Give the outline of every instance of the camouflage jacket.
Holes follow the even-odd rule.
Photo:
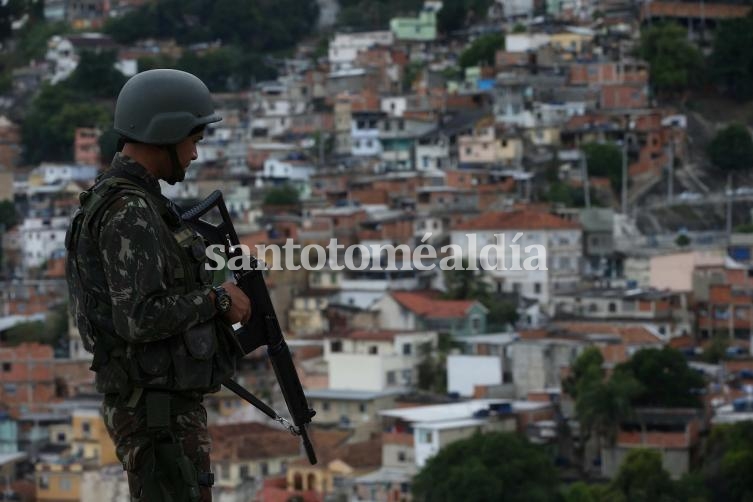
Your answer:
[[[158,181],[140,164],[119,153],[113,161],[111,168],[127,176],[139,178],[152,196],[139,195],[133,191],[111,195],[113,200],[81,227],[68,252],[67,275],[71,300],[71,308],[85,346],[96,355],[92,370],[97,371],[97,387],[100,392],[120,392],[128,385],[206,389],[213,369],[207,368],[203,378],[195,378],[192,356],[200,361],[212,360],[220,351],[228,356],[231,351],[220,335],[194,335],[208,327],[229,333],[225,322],[215,322],[215,308],[209,297],[213,275],[203,265],[206,261],[204,240],[182,223],[176,213],[173,227],[169,226],[159,208],[170,204],[162,195]],[[235,371],[223,362],[224,373]],[[73,221],[69,234],[75,229]]]

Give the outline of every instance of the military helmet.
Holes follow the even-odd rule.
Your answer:
[[[192,130],[199,126],[220,121],[221,117],[215,113],[210,91],[204,83],[195,75],[175,69],[155,69],[138,73],[128,80],[121,90],[117,99],[114,117],[114,130],[126,138],[143,143],[159,145],[168,145],[177,144],[189,135]]]

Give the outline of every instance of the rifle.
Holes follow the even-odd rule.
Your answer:
[[[226,387],[279,423],[293,434],[300,436],[309,461],[312,465],[318,462],[307,430],[307,426],[316,412],[309,407],[296,371],[289,348],[283,336],[258,260],[252,256],[243,256],[243,260],[250,264],[232,271],[237,285],[251,301],[252,315],[248,322],[235,331],[235,335],[245,355],[262,346],[267,346],[267,353],[294,424],[293,426],[270,407],[232,379],[222,382]],[[182,220],[211,243],[223,246],[229,259],[242,256],[239,240],[220,191],[216,190],[204,200],[181,215]],[[199,218],[216,207],[219,211],[222,221],[215,225]]]

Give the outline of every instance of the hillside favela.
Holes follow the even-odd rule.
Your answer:
[[[218,120],[207,125],[183,181],[158,185],[181,212],[220,192],[244,255],[258,258],[276,317],[243,327],[280,326],[312,417],[296,433],[285,380],[264,343],[239,358],[233,379],[285,418],[277,421],[225,384],[202,396],[211,443],[209,491],[214,502],[539,502],[749,501],[753,490],[753,0],[2,0],[0,15],[0,502],[138,501],[107,424],[93,356],[72,313],[66,236],[85,193],[124,147],[113,127],[116,100],[128,80],[148,70],[171,68],[194,74],[208,87]],[[212,270],[218,284],[234,277],[230,259],[217,252]],[[317,458],[313,463],[302,446],[301,430],[306,430]],[[264,306],[251,299],[252,315]]]

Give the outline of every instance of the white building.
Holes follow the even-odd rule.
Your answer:
[[[34,177],[41,178],[42,183],[46,185],[51,185],[73,181],[93,182],[97,174],[97,166],[70,164],[62,164],[44,163],[32,170],[29,177]]]
[[[550,43],[551,39],[550,35],[537,33],[537,34],[518,33],[516,34],[507,34],[505,37],[505,50],[508,52],[525,52],[534,51],[541,47]]]
[[[537,300],[548,312],[552,293],[576,288],[580,278],[580,264],[582,256],[582,230],[579,224],[548,213],[524,210],[488,213],[457,226],[450,233],[452,245],[459,246],[463,257],[469,258],[468,266],[483,270],[498,292],[516,292],[526,298]]]
[[[370,32],[350,33],[338,33],[330,43],[328,51],[328,56],[332,71],[338,71],[344,69],[348,69],[353,67],[358,53],[366,50],[374,46],[391,46],[394,41],[394,34],[390,31],[374,31]]]
[[[421,357],[419,349],[423,344],[429,343],[432,350],[436,349],[438,341],[438,332],[357,331],[345,336],[331,336],[324,347],[324,358],[329,367],[329,385],[331,389],[348,390],[381,391],[397,388],[414,386],[417,378],[417,366]]]
[[[516,413],[549,408],[549,403],[502,400],[477,399],[463,402],[386,410],[379,413],[385,422],[397,422],[413,429],[415,464],[418,469],[422,468],[431,457],[435,455],[444,447],[456,441],[468,438],[479,432],[483,433],[497,431],[514,432],[517,427]]]
[[[53,218],[26,218],[20,227],[20,240],[22,248],[23,266],[27,269],[41,266],[54,255],[59,254],[64,255],[65,247],[65,238],[69,221],[69,217],[55,217]]]
[[[379,156],[382,152],[382,147],[380,139],[380,132],[379,121],[381,114],[373,113],[354,113],[351,123],[351,142],[352,148],[351,153],[355,156]]]
[[[382,111],[392,117],[402,117],[408,105],[408,98],[405,96],[382,97],[380,106]]]

